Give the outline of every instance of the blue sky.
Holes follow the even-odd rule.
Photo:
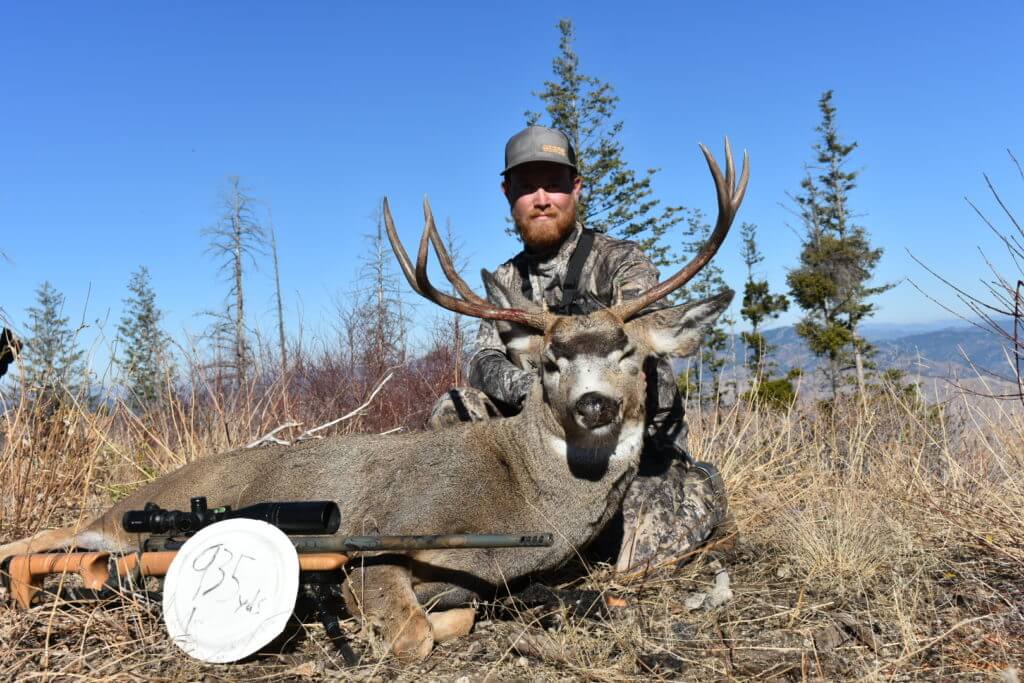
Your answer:
[[[738,221],[757,222],[766,259],[760,271],[780,290],[800,248],[785,194],[796,190],[811,153],[821,91],[834,88],[840,132],[860,144],[850,163],[863,172],[850,201],[875,243],[885,249],[877,280],[903,283],[877,299],[879,322],[921,322],[950,317],[903,280],[912,278],[943,299],[950,295],[907,256],[907,249],[948,278],[972,288],[987,274],[978,245],[1006,272],[1011,272],[999,244],[962,198],[967,194],[1006,226],[981,177],[987,171],[1009,204],[1024,213],[1024,184],[1006,154],[1008,147],[1024,158],[1024,92],[1019,86],[1024,8],[1019,2],[839,3],[544,3],[516,8],[495,3],[97,3],[5,3],[0,15],[0,247],[0,308],[20,328],[39,284],[48,279],[66,296],[66,314],[90,324],[81,337],[99,360],[115,328],[131,272],[146,264],[172,335],[204,326],[195,313],[219,306],[225,290],[199,231],[215,222],[227,175],[239,175],[254,195],[274,208],[289,328],[314,334],[332,323],[333,299],[352,287],[381,196],[389,195],[403,239],[412,245],[423,228],[419,202],[428,194],[440,222],[450,218],[469,263],[470,283],[518,249],[504,231],[506,208],[498,187],[504,141],[521,127],[557,51],[557,19],[573,17],[582,70],[615,85],[627,161],[635,168],[660,167],[653,186],[662,201],[714,211],[714,190],[696,145],[703,140],[720,156],[723,134],[752,155],[751,185]],[[248,280],[253,323],[269,328],[272,318],[272,272],[268,262]],[[718,257],[730,284],[740,290],[744,277],[737,230]]]

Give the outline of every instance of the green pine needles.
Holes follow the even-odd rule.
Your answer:
[[[125,306],[117,332],[117,346],[116,363],[122,374],[121,381],[127,393],[126,402],[134,410],[141,412],[159,405],[164,394],[165,378],[170,370],[169,339],[159,326],[163,315],[156,305],[156,295],[152,288],[148,269],[143,265],[132,275],[128,287],[130,296],[123,301]]]
[[[624,123],[614,119],[619,100],[611,84],[580,72],[578,56],[573,49],[575,34],[571,19],[563,19],[558,24],[560,35],[560,50],[552,65],[555,79],[546,81],[541,91],[534,93],[543,103],[548,116],[547,125],[565,132],[571,139],[577,152],[577,166],[584,183],[576,216],[588,228],[638,242],[656,265],[662,267],[674,264],[668,246],[661,241],[666,232],[682,220],[682,207],[666,207],[658,212],[660,201],[653,197],[652,178],[658,169],[649,169],[641,175],[627,165],[623,157],[623,146],[619,138]],[[527,111],[525,115],[529,125],[537,124],[543,115],[539,112]]]
[[[36,305],[26,309],[28,320],[24,345],[19,360],[24,364],[24,388],[35,400],[57,404],[69,399],[80,400],[88,389],[88,379],[84,361],[84,352],[79,348],[76,331],[69,326],[69,319],[63,313],[65,297],[47,280],[36,291]]]
[[[868,299],[891,288],[889,284],[871,286],[869,282],[882,253],[882,248],[872,248],[865,228],[854,223],[847,196],[856,186],[857,171],[846,170],[847,159],[857,146],[856,142],[846,144],[842,142],[836,125],[836,108],[832,103],[833,93],[830,89],[821,96],[819,103],[822,119],[816,130],[822,137],[813,147],[816,153],[815,165],[808,166],[801,186],[802,192],[794,197],[805,233],[798,267],[789,273],[787,280],[792,298],[806,314],[794,328],[806,341],[811,351],[825,361],[821,366],[834,398],[853,370],[860,392],[864,397],[864,372],[874,348],[858,334],[858,325],[875,311],[875,305]]]

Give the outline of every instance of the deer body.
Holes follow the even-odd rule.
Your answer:
[[[442,431],[381,436],[341,436],[293,445],[240,450],[207,457],[187,465],[132,493],[82,530],[73,541],[82,548],[131,551],[137,541],[119,527],[122,514],[152,501],[169,508],[185,508],[190,496],[206,495],[211,506],[230,505],[237,508],[264,501],[305,500],[336,500],[343,514],[339,534],[523,533],[551,530],[556,542],[549,548],[418,551],[433,566],[471,572],[474,577],[496,586],[529,573],[554,568],[567,560],[599,531],[615,511],[637,467],[642,443],[641,421],[627,428],[633,432],[610,446],[609,465],[600,478],[582,478],[573,473],[563,435],[545,428],[551,419],[536,415],[547,408],[538,395],[519,416],[503,420],[468,424]]]

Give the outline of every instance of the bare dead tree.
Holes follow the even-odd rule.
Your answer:
[[[452,380],[452,386],[457,387],[462,385],[463,375],[463,356],[466,343],[465,322],[462,315],[455,312],[450,318],[450,325],[453,355]],[[467,260],[462,254],[461,244],[457,242],[453,230],[450,216],[446,221],[444,241],[448,253],[451,257],[453,265],[457,273],[462,274],[466,266]]]
[[[370,382],[376,382],[388,369],[405,363],[407,354],[407,343],[409,323],[404,304],[393,268],[394,257],[384,232],[383,217],[378,211],[375,217],[375,232],[367,236],[370,245],[364,256],[360,276],[361,282],[365,282],[362,320],[363,342],[361,351],[362,363]]]
[[[215,225],[203,230],[202,234],[209,237],[210,241],[207,251],[220,261],[220,271],[230,282],[228,311],[233,323],[233,362],[236,380],[240,386],[245,382],[249,360],[249,353],[245,323],[245,301],[243,281],[244,265],[247,259],[256,267],[256,256],[264,254],[266,250],[267,236],[254,210],[255,201],[241,184],[239,176],[230,176],[229,188],[222,201],[223,212]]]
[[[288,392],[287,387],[288,365],[285,330],[283,319],[283,305],[281,292],[279,262],[275,230],[271,211],[268,206],[268,222],[271,250],[273,261],[279,342],[280,352],[280,363],[281,381],[285,387],[284,396],[286,414],[288,411]]]
[[[974,367],[984,374],[1016,385],[1016,392],[1009,394],[987,395],[992,398],[1016,399],[1024,403],[1024,378],[1021,365],[1024,358],[1024,337],[1021,330],[1024,319],[1024,300],[1021,293],[1024,288],[1024,226],[1004,200],[987,174],[983,175],[989,190],[1012,227],[1000,227],[966,195],[964,199],[999,240],[1014,265],[1017,274],[1001,272],[979,246],[979,251],[992,275],[992,279],[980,281],[988,296],[987,300],[969,292],[927,266],[911,253],[911,257],[934,277],[953,291],[957,299],[966,307],[970,314],[955,309],[925,292],[917,283],[913,283],[916,288],[941,307],[977,328],[993,334],[1009,351],[1013,359],[1013,377],[989,368]],[[1019,176],[1024,182],[1024,169],[1011,150],[1007,149],[1008,156],[1016,168]]]

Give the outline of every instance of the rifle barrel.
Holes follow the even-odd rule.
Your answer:
[[[337,553],[398,550],[445,549],[499,548],[534,547],[547,547],[553,545],[553,535],[549,532],[535,534],[473,534],[352,536],[345,537],[331,536],[311,536],[290,538],[298,552],[333,552]]]

